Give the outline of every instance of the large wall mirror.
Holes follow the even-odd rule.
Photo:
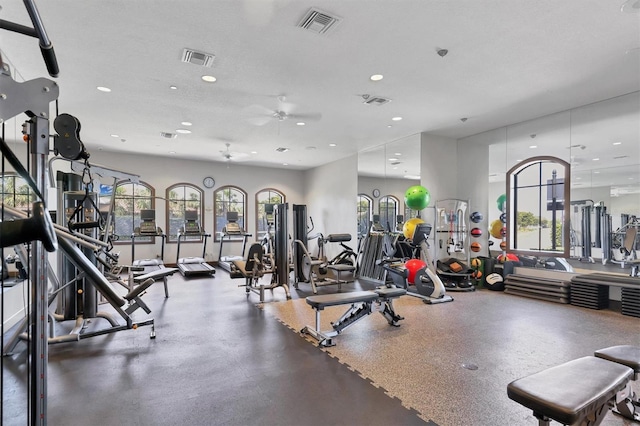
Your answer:
[[[528,158],[542,155],[555,157],[570,165],[569,242],[569,253],[564,256],[586,261],[623,262],[624,253],[620,250],[621,236],[634,218],[640,218],[640,111],[640,91],[506,127],[493,131],[495,142],[489,146],[489,176],[488,223],[499,219],[502,212],[497,207],[496,200],[507,191],[507,172]],[[605,213],[610,221],[611,232],[605,232],[600,228],[601,218],[596,216]],[[611,238],[610,244],[606,245],[606,236]],[[583,221],[585,215],[592,220]],[[585,248],[590,254],[585,256]]]

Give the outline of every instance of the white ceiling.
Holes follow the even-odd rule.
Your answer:
[[[307,169],[422,132],[458,138],[640,90],[640,13],[621,12],[622,0],[315,0],[200,0],[112,0],[108,1],[36,0],[40,14],[57,53],[60,71],[59,111],[75,115],[82,124],[81,137],[89,151],[105,150],[224,162],[225,144],[229,142],[233,160],[262,166]],[[17,71],[16,80],[30,80],[47,74],[35,39],[0,30],[0,47],[3,57]],[[309,8],[317,8],[341,19],[326,35],[296,27]],[[319,119],[298,127],[295,120],[267,119],[264,125],[256,125],[258,113],[279,109],[291,114],[308,114]],[[22,0],[3,1],[0,19],[30,25]],[[180,61],[184,47],[216,55],[211,69]],[[379,106],[363,105],[363,94],[388,98],[392,102]],[[166,140],[160,134],[186,127],[193,133]],[[217,77],[216,83],[204,83],[200,76],[207,74]],[[385,75],[382,81],[369,81],[371,74]],[[110,87],[110,94],[96,90],[97,86]],[[437,54],[437,49],[449,50],[444,58]],[[290,148],[286,153],[275,152],[278,147]],[[194,123],[191,127],[181,125],[182,120]],[[640,11],[640,0],[633,0]]]

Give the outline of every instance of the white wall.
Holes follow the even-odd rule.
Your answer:
[[[166,188],[180,182],[194,184],[204,190],[204,229],[209,232],[213,232],[213,191],[222,186],[233,185],[241,188],[247,192],[246,221],[247,232],[256,235],[255,204],[255,194],[265,188],[274,188],[285,194],[287,204],[304,203],[304,173],[300,171],[250,166],[245,166],[240,163],[226,163],[184,160],[162,157],[118,154],[107,152],[98,152],[92,154],[90,159],[92,163],[103,165],[123,171],[140,175],[141,180],[154,187],[157,196],[165,197]],[[161,252],[159,240],[156,245],[136,244],[136,258],[153,258]],[[201,256],[202,244],[182,244],[180,256]],[[166,231],[166,218],[163,200],[156,200],[156,223]],[[207,247],[207,260],[212,261],[218,258],[219,245],[210,238]],[[165,247],[165,262],[174,263],[176,256],[176,244],[172,243]],[[130,263],[130,243],[114,248],[120,251],[122,264]],[[212,176],[217,183],[213,189],[205,189],[201,182],[205,176]],[[223,255],[229,254],[226,250],[241,252],[236,243],[225,243]]]
[[[325,235],[343,233],[349,233],[352,237],[351,243],[346,243],[355,250],[357,246],[357,213],[356,204],[358,187],[357,164],[357,154],[347,158],[330,163],[304,172],[304,191],[305,195],[303,204],[307,204],[307,215],[313,218],[315,228],[313,232],[320,232]],[[326,255],[330,257],[337,255],[341,250],[338,244],[329,244],[325,250]]]

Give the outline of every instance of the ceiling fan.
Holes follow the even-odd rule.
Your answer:
[[[262,126],[272,121],[282,122],[286,120],[292,120],[298,122],[319,121],[323,115],[320,113],[295,113],[291,112],[297,107],[293,104],[285,102],[286,98],[283,94],[282,96],[278,96],[278,107],[275,109],[271,109],[261,105],[252,105],[244,109],[244,111],[248,118],[246,119],[252,124]]]
[[[222,155],[223,159],[225,162],[236,161],[241,161],[249,157],[249,154],[238,152],[230,151],[230,143],[225,143],[226,149],[227,150],[219,150]]]

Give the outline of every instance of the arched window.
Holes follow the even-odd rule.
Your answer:
[[[239,187],[231,186],[223,186],[214,192],[214,231],[215,241],[219,241],[221,233],[227,222],[227,212],[237,212],[238,216],[238,223],[246,232],[245,210],[246,212],[246,192]],[[241,240],[243,237],[237,237]]]
[[[30,187],[20,176],[10,173],[6,173],[2,178],[2,200],[5,205],[21,210],[26,211],[31,208],[32,198]]]
[[[267,231],[268,227],[267,219],[265,213],[265,204],[281,204],[285,202],[285,195],[276,189],[267,188],[258,192],[255,197],[256,203],[256,240],[260,241]]]
[[[140,211],[147,209],[155,209],[154,188],[144,182],[132,183],[129,181],[121,181],[116,184],[114,200],[114,222],[113,233],[117,236],[116,243],[130,242],[134,229],[140,225]],[[151,242],[151,238],[136,239],[136,243]],[[100,205],[103,205],[103,198],[110,198],[101,194],[100,199]],[[104,192],[109,192],[107,187]]]
[[[506,214],[506,234],[507,250],[516,253],[531,255],[545,255],[569,257],[570,251],[569,237],[570,201],[570,165],[560,158],[542,156],[523,160],[507,172],[506,202],[503,208]]]
[[[389,229],[394,230],[396,227],[396,219],[398,212],[398,208],[399,202],[397,198],[393,196],[389,195],[380,198],[379,203],[379,208],[380,222],[386,231]]]
[[[167,204],[166,210],[167,226],[166,234],[168,242],[177,242],[178,233],[185,222],[185,211],[195,211],[197,214],[197,221],[203,229],[203,192],[199,187],[185,183],[179,183],[168,188],[166,192]],[[189,237],[185,242],[198,242],[203,240]]]
[[[368,196],[364,194],[358,194],[357,199],[357,219],[358,223],[357,228],[358,236],[361,237],[367,235],[371,225],[372,210],[373,200]]]

